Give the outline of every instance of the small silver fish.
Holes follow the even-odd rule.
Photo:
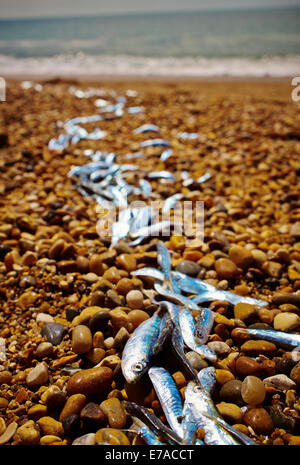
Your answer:
[[[137,128],[132,132],[135,134],[139,134],[147,132],[157,132],[159,131],[159,127],[153,124],[145,124]]]
[[[164,273],[165,279],[165,283],[166,285],[170,290],[180,294],[180,290],[175,280],[172,279],[171,272],[171,256],[169,251],[163,243],[164,242],[158,241],[157,244],[157,253],[158,251],[157,259],[158,263],[162,269]]]
[[[171,196],[164,202],[164,204],[162,210],[163,213],[166,213],[170,211],[170,209],[174,208],[174,207],[178,201],[179,201],[184,197],[183,194],[179,193],[178,193]]]
[[[143,147],[158,146],[170,146],[170,144],[169,142],[162,139],[149,139],[151,140],[147,140],[140,143],[140,147],[145,148]]]
[[[260,338],[289,348],[295,348],[300,347],[300,334],[285,333],[285,332],[273,330],[264,330],[258,329],[246,328],[242,331],[251,335],[256,338]]]
[[[211,332],[212,326],[213,328],[215,314],[210,309],[206,308],[201,308],[199,317],[195,325],[195,339],[198,344],[205,344],[207,341]]]
[[[173,155],[173,150],[171,149],[168,149],[164,150],[160,156],[160,160],[165,161]]]
[[[195,310],[199,310],[199,309],[198,305],[186,297],[180,294],[168,290],[156,282],[154,285],[154,289],[162,296],[168,300],[177,304],[188,307],[189,308]]]
[[[149,174],[148,173],[148,178],[151,179],[156,179],[161,178],[170,180],[175,181],[175,177],[172,173],[168,171],[162,170],[163,171],[153,172]]]
[[[212,393],[215,387],[216,383],[216,371],[214,367],[206,367],[202,369],[198,373],[197,377],[200,383],[200,384],[203,388],[204,389],[210,393]]]

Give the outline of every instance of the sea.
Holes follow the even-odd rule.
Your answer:
[[[259,77],[270,76],[275,77],[300,76],[300,7],[212,11],[143,13],[102,16],[89,16],[73,17],[70,10],[70,17],[24,19],[0,19],[0,76],[16,77],[30,75],[37,78],[46,77],[73,77],[128,76],[147,77],[156,76],[199,77],[244,76]]]

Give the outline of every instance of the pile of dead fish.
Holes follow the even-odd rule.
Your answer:
[[[132,272],[133,276],[154,278],[155,297],[150,297],[158,308],[151,317],[138,326],[124,347],[122,358],[122,371],[127,383],[136,383],[145,375],[149,376],[169,425],[165,425],[148,408],[124,400],[125,408],[133,420],[132,429],[149,444],[219,445],[256,444],[253,440],[227,424],[219,414],[214,404],[212,397],[217,375],[213,366],[208,366],[197,373],[186,356],[185,349],[192,350],[212,364],[218,360],[215,352],[206,345],[214,322],[214,313],[209,308],[198,306],[217,300],[228,301],[233,305],[242,302],[265,307],[268,302],[237,295],[231,292],[219,290],[209,284],[176,271],[172,271],[170,252],[159,240],[157,245],[159,269],[143,268]],[[137,245],[147,238],[158,234],[166,227],[170,227],[170,221],[155,222],[151,206],[135,207],[129,202],[131,194],[146,199],[151,199],[152,189],[149,180],[161,178],[175,180],[174,174],[167,171],[141,173],[138,187],[128,184],[126,178],[127,171],[138,171],[138,167],[129,164],[117,165],[115,153],[86,150],[84,154],[90,159],[85,165],[71,167],[69,175],[77,179],[76,188],[84,195],[91,196],[98,204],[108,208],[115,205],[119,210],[119,218],[112,224],[111,246],[115,245],[121,238],[127,238],[130,245]],[[107,95],[104,91],[89,89],[84,92],[73,87],[69,90],[78,98],[100,97],[94,102],[100,113],[95,116],[73,118],[62,125],[66,132],[49,141],[49,149],[60,151],[82,139],[103,139],[107,133],[98,128],[89,133],[80,125],[102,121],[107,118],[121,118],[125,111],[135,114],[143,110],[139,107],[126,107],[127,99],[112,92],[108,96],[114,99],[114,103],[104,99]],[[165,368],[152,365],[153,358],[163,350],[167,341],[178,361],[191,379],[186,386],[184,403],[171,375]],[[273,331],[245,329],[253,337],[263,338],[293,348],[300,345],[300,336]],[[159,158],[163,161],[174,154],[169,142],[155,137],[139,144],[141,149],[151,146],[160,146],[164,149]],[[208,173],[196,180],[191,179],[188,172],[181,172],[181,179],[184,186],[209,180],[212,174]],[[182,194],[175,194],[164,201],[163,211],[167,212],[183,198]],[[158,126],[146,124],[135,129],[134,134],[159,131]],[[198,139],[198,133],[180,133],[178,139]],[[195,321],[191,310],[200,310],[200,317]],[[128,154],[128,159],[144,155],[140,154]],[[127,91],[127,96],[134,97],[136,91]],[[198,430],[204,431],[204,435],[198,436]]]

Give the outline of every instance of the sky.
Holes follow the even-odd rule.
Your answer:
[[[20,18],[62,16],[93,15],[141,12],[168,11],[186,11],[190,10],[240,8],[277,6],[294,5],[300,6],[300,0],[199,0],[107,0],[5,0],[0,0],[0,18]]]

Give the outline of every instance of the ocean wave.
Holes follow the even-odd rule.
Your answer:
[[[162,77],[166,76],[181,77],[220,77],[224,76],[241,77],[263,77],[267,76],[276,77],[290,77],[300,75],[300,55],[296,55],[255,58],[223,58],[186,57],[182,58],[170,57],[140,57],[125,55],[112,56],[108,55],[86,55],[82,53],[74,55],[66,55],[62,54],[51,57],[39,57],[17,58],[5,55],[0,55],[0,76],[5,77],[16,78],[29,75],[36,78],[69,77],[76,77],[119,76],[136,76],[145,77],[149,76]]]

